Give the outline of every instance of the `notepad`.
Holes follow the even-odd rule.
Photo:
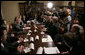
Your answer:
[[[49,48],[44,47],[44,50],[45,54],[59,54],[60,52],[58,48],[56,47],[47,47]]]

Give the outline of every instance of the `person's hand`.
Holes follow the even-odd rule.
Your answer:
[[[64,28],[62,27],[60,27],[62,33],[64,30]]]
[[[12,37],[16,36],[12,33],[11,36]]]
[[[57,42],[57,44],[61,45],[63,43],[61,42]]]
[[[23,52],[24,48],[24,46],[22,45],[20,46],[18,46],[17,49],[18,52]]]
[[[19,37],[19,41],[22,42],[23,42],[23,38]]]
[[[47,31],[47,28],[43,28],[42,31]]]
[[[26,24],[24,24],[24,27],[26,27]]]
[[[29,27],[25,27],[25,29],[29,29]]]
[[[46,27],[44,26],[46,25],[41,25],[42,28]]]
[[[29,29],[29,27],[25,27],[22,29]]]

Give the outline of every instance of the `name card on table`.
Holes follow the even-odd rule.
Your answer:
[[[34,44],[32,43],[30,43],[30,48],[34,50]]]
[[[40,36],[36,35],[35,40],[37,40],[38,39],[39,41],[39,37]]]
[[[56,47],[46,47],[48,48],[44,47],[44,50],[45,54],[59,54],[60,52],[58,48]]]
[[[41,47],[39,47],[36,54],[42,54],[43,52],[43,48]]]
[[[34,38],[32,37],[30,37],[30,41],[34,41]]]

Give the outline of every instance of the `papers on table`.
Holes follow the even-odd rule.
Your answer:
[[[45,35],[49,38],[51,38],[51,36],[49,35]]]
[[[27,35],[31,35],[32,34],[28,32]]]
[[[42,38],[42,42],[53,42],[53,40],[48,38]]]
[[[26,47],[25,46],[24,52],[26,53],[31,51],[30,48]]]
[[[44,47],[44,50],[45,54],[59,54],[60,52],[58,48],[56,47],[47,47],[49,48]]]
[[[26,37],[24,40],[24,42],[28,42],[29,41]]]
[[[42,54],[43,52],[43,48],[41,47],[39,47],[36,54]]]
[[[49,37],[45,38],[42,38],[42,42],[53,42],[52,38],[48,35],[47,36]]]
[[[28,32],[32,32],[30,29]]]

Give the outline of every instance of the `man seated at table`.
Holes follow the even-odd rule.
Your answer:
[[[1,47],[2,48],[1,51],[6,53],[10,53],[10,52],[12,53],[17,50],[17,47],[19,43],[23,42],[23,39],[22,38],[19,38],[19,39],[15,38],[15,37],[13,33],[11,34],[11,36],[10,35],[7,35],[8,33],[7,33],[7,30],[5,29],[2,31],[2,36],[1,36]],[[16,39],[16,40],[15,40]]]
[[[3,22],[1,26],[2,27],[7,29],[7,32],[9,30],[9,26],[6,20],[1,21]]]
[[[57,21],[58,17],[50,17],[49,15],[49,20],[50,20],[48,24],[46,25],[48,25],[47,30],[46,34],[47,32],[50,36],[51,34],[51,36],[54,41],[54,35],[55,37],[56,33],[58,33],[60,29],[59,26],[58,19]]]
[[[75,52],[74,54],[77,53],[77,51],[82,50],[79,52],[78,53],[81,53],[81,51],[83,52],[83,48],[82,48],[83,46],[82,46],[84,44],[82,43],[82,38],[79,31],[80,30],[79,27],[75,26],[72,27],[71,32],[68,32],[64,34],[64,38],[67,43],[74,48],[72,49],[71,54],[72,52]],[[76,52],[75,51],[76,51]]]
[[[61,54],[65,54],[63,53],[68,54],[69,52],[68,51],[70,50],[70,46],[68,45],[67,44],[64,39],[62,35],[58,34],[55,36],[54,42],[57,47],[58,47],[61,52]]]
[[[23,33],[23,29],[28,29],[28,27],[26,27],[26,23],[25,25],[22,20],[20,19],[22,18],[18,18],[16,23],[13,24],[13,29],[15,32],[19,32],[22,31]]]
[[[16,23],[14,23],[14,29],[15,31],[19,31],[23,30],[23,21],[22,23],[21,18],[18,18]]]

